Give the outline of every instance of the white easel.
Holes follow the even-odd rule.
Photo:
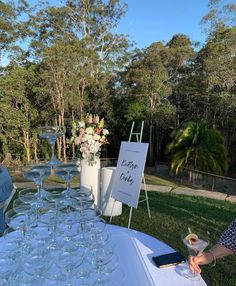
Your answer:
[[[135,136],[138,143],[141,143],[143,131],[144,121],[142,121],[141,128],[140,132],[134,132],[133,133],[134,129],[135,122],[133,121],[129,137],[129,142],[131,142],[132,135],[133,136]],[[147,191],[145,179],[144,174],[143,172],[142,177],[142,182],[144,185],[145,195],[145,199],[142,200],[137,203],[139,203],[145,201],[147,201],[147,206],[149,218],[151,218],[149,203]],[[132,211],[133,207],[132,208],[131,204],[128,204],[128,205],[130,208],[129,220],[128,224],[128,228],[130,228],[131,219],[132,215]],[[112,215],[113,213],[114,207],[116,200],[114,200],[111,212],[110,223],[112,219]]]
[[[132,132],[134,131],[135,121],[133,121],[132,124],[130,133],[129,138],[129,142],[131,142],[132,136],[134,136],[136,137],[136,141],[141,143],[142,139],[144,123],[144,121],[143,120],[141,124],[141,128],[140,132]],[[149,203],[146,184],[144,173],[143,172],[142,178],[142,182],[144,186],[145,194],[145,199],[141,200],[139,200],[139,203],[146,201],[147,203],[148,215],[150,219],[151,217]],[[131,219],[132,215],[132,207],[130,207],[130,213],[129,217],[128,228],[130,228]]]

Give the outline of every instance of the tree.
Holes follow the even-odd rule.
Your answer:
[[[14,142],[20,150],[22,145],[24,152],[17,151],[15,155],[16,155],[22,158],[26,157],[28,163],[31,159],[32,136],[33,132],[35,119],[37,118],[37,113],[32,102],[33,102],[33,98],[30,87],[31,82],[35,75],[34,65],[30,65],[27,67],[19,66],[13,63],[5,69],[5,75],[0,78],[0,91],[1,95],[0,102],[0,128],[1,137],[5,138],[3,142],[12,146]]]
[[[23,21],[21,17],[23,13],[27,14],[28,10],[28,3],[24,0],[12,1],[0,1],[0,58],[3,51],[9,51],[9,49],[13,49],[17,47],[14,46],[17,40],[22,39],[26,37],[28,33],[28,29],[25,25],[25,21]]]
[[[219,131],[213,128],[209,128],[204,121],[189,121],[184,124],[172,133],[172,142],[167,146],[167,151],[171,156],[171,170],[177,174],[182,167],[186,167],[197,170],[221,175],[226,173],[226,150],[223,143],[224,143],[223,138]]]
[[[126,5],[122,5],[119,0],[107,1],[97,0],[99,1],[82,0],[78,1],[63,1],[59,7],[49,6],[42,7],[37,10],[36,14],[32,14],[29,22],[33,36],[31,43],[31,48],[33,48],[36,58],[42,62],[42,83],[45,87],[43,94],[51,99],[51,105],[54,109],[52,113],[55,117],[55,122],[65,124],[65,118],[73,118],[78,117],[83,118],[87,112],[98,113],[105,115],[107,111],[107,100],[110,95],[108,91],[111,80],[117,70],[120,70],[126,60],[125,56],[128,45],[127,37],[113,33],[115,29],[126,9]],[[64,136],[64,141],[63,148],[63,153],[65,159],[66,157],[66,142]]]
[[[138,51],[128,67],[126,77],[127,93],[133,94],[136,98],[146,106],[146,118],[148,119],[149,131],[149,161],[152,165],[154,161],[154,153],[159,151],[164,138],[169,131],[170,126],[174,124],[175,107],[171,105],[169,100],[173,89],[183,77],[185,69],[187,68],[189,59],[194,55],[193,50],[191,46],[191,42],[187,36],[179,34],[174,36],[166,46],[159,42],[154,43],[149,47],[143,51]],[[165,117],[165,122],[161,119]]]
[[[207,34],[210,38],[212,34],[213,34],[218,30],[224,30],[225,28],[234,27],[236,24],[236,16],[235,18],[236,10],[236,4],[232,3],[222,4],[223,1],[219,0],[209,0],[208,2],[209,12],[202,18],[201,23],[203,29]]]
[[[111,78],[117,70],[123,68],[124,63],[127,59],[124,56],[128,47],[128,39],[123,35],[114,34],[114,32],[121,18],[124,14],[126,10],[126,5],[121,4],[119,0],[107,1],[99,0],[95,1],[85,0],[76,1],[63,1],[60,7],[46,7],[38,11],[35,15],[31,15],[32,32],[34,36],[30,46],[34,48],[36,54],[39,59],[44,55],[44,50],[60,42],[70,46],[75,45],[76,50],[80,44],[80,50],[79,54],[81,58],[73,59],[75,64],[70,68],[79,70],[80,75],[76,71],[77,83],[73,85],[74,92],[79,90],[80,96],[80,101],[85,98],[84,93],[92,77],[94,79],[92,84],[87,91],[91,104],[99,101],[101,108],[106,101],[107,97],[106,88]],[[85,109],[79,117],[83,117],[87,112]],[[85,103],[81,101],[80,112]]]
[[[231,154],[230,157],[235,153],[235,142],[236,126],[231,122],[235,122],[236,110],[235,111],[236,99],[236,70],[235,72],[236,58],[235,52],[236,50],[236,27],[231,28],[225,28],[222,30],[217,30],[208,41],[205,46],[200,50],[196,59],[195,68],[195,76],[198,77],[199,89],[199,94],[201,88],[201,105],[202,105],[200,113],[212,126],[221,130],[225,138],[225,143],[228,149]]]

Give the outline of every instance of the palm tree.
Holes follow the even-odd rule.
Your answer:
[[[225,174],[227,166],[226,161],[226,156],[227,152],[224,146],[224,141],[222,136],[219,131],[213,128],[209,128],[205,121],[189,121],[172,133],[172,141],[167,147],[167,151],[171,156],[171,170],[177,174],[180,171],[181,167],[186,167],[205,172],[208,172],[220,175]]]

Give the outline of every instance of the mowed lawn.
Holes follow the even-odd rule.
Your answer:
[[[168,244],[175,249],[180,251],[186,258],[188,255],[186,248],[182,243],[181,236],[188,232],[188,226],[193,231],[197,233],[207,234],[210,241],[210,246],[216,242],[221,232],[226,229],[228,225],[236,216],[236,205],[228,202],[209,199],[208,198],[184,196],[168,193],[148,192],[151,214],[151,219],[149,219],[147,209],[146,202],[140,203],[137,209],[133,209],[131,224],[131,228],[144,232],[161,240]],[[202,267],[202,276],[208,286],[236,286],[236,255],[219,260],[215,267],[205,266]],[[129,214],[129,208],[123,204],[123,211],[121,216],[113,217],[112,222],[114,224],[127,227]],[[144,198],[144,193],[142,190],[140,199]]]

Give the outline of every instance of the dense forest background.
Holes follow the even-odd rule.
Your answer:
[[[128,141],[132,121],[139,123],[145,121],[143,141],[149,143],[148,164],[154,165],[156,161],[168,161],[166,147],[170,141],[172,132],[188,121],[204,120],[210,127],[218,129],[223,136],[227,151],[228,175],[233,176],[236,170],[236,10],[236,4],[221,5],[221,1],[213,0],[209,1],[209,13],[203,17],[201,25],[207,35],[207,40],[203,46],[193,42],[187,35],[180,34],[174,35],[166,45],[161,41],[155,42],[145,49],[137,49],[127,35],[116,34],[116,27],[129,7],[118,0],[78,0],[66,0],[59,6],[52,6],[41,1],[34,7],[24,0],[18,1],[0,1],[0,36],[1,54],[9,55],[9,65],[0,68],[0,162],[10,156],[12,162],[30,162],[31,160],[48,159],[50,155],[50,149],[48,143],[38,137],[37,127],[47,124],[61,124],[67,127],[67,134],[57,142],[58,157],[65,160],[76,156],[76,149],[69,140],[71,127],[73,120],[84,118],[87,113],[93,113],[105,118],[105,123],[110,132],[109,143],[103,151],[103,157],[117,157],[121,140]]]

